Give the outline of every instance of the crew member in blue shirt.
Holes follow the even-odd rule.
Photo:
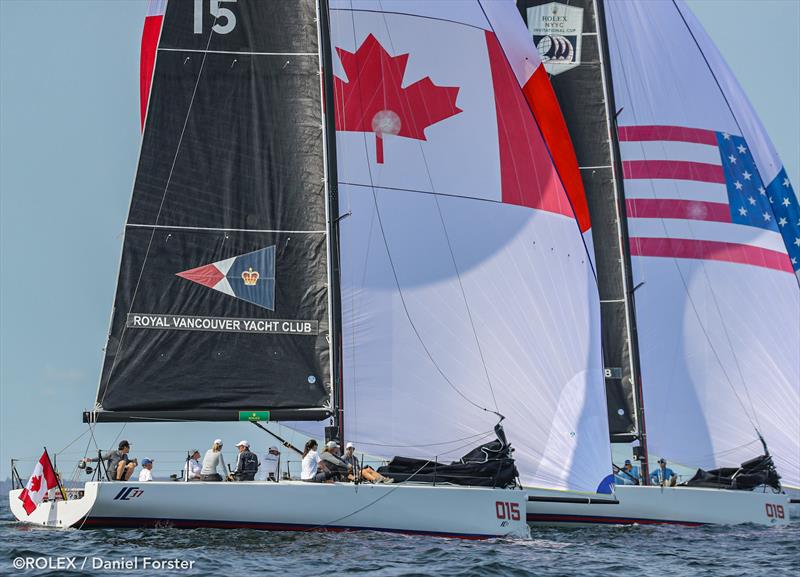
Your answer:
[[[621,485],[640,485],[640,475],[639,468],[632,466],[631,460],[625,460],[624,466],[615,473],[615,483]]]
[[[662,458],[658,460],[659,467],[651,473],[650,477],[653,484],[663,486],[674,486],[677,481],[677,477],[673,471],[673,470],[667,467],[666,459]]]

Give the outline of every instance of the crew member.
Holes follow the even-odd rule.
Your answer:
[[[677,482],[677,477],[672,469],[668,468],[666,460],[661,457],[658,461],[659,466],[650,476],[652,484],[659,485],[663,487],[670,486],[674,486]]]
[[[253,481],[260,465],[257,456],[250,451],[250,447],[247,441],[243,440],[236,444],[239,451],[237,459],[237,464],[235,472],[233,474],[233,479],[237,481]]]
[[[631,460],[625,460],[624,465],[621,469],[617,469],[614,476],[616,484],[623,485],[640,485],[640,475],[639,468],[632,465]]]
[[[259,480],[270,481],[276,481],[277,483],[280,469],[280,452],[278,448],[274,446],[270,446],[266,454],[264,454],[262,460],[260,468]]]
[[[223,480],[227,474],[225,468],[225,464],[222,452],[223,443],[221,439],[215,439],[212,445],[212,448],[207,451],[203,459],[201,471],[201,481],[214,481],[218,482]],[[218,469],[222,469],[222,474],[218,473]]]
[[[116,481],[116,480],[125,481],[129,480],[132,475],[135,468],[138,464],[138,460],[129,458],[130,445],[127,440],[121,440],[118,446],[118,450],[105,453],[98,458],[84,458],[83,462],[90,462],[107,461],[107,466],[106,471],[109,480]]]
[[[142,468],[139,474],[138,478],[139,482],[148,482],[153,480],[152,473],[153,461],[148,458],[144,458],[142,462]]]

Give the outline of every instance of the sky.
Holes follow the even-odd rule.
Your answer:
[[[130,199],[140,139],[138,50],[146,6],[145,0],[0,0],[0,479],[8,478],[11,457],[26,459],[20,470],[25,476],[45,445],[56,454],[65,475],[87,447],[88,434],[69,443],[88,430],[81,422],[81,412],[93,404],[115,287],[124,222]],[[796,189],[800,178],[800,0],[733,1],[729,0],[687,0],[714,39],[752,101],[783,160]],[[155,476],[176,472],[187,448],[205,449],[217,435],[230,447],[244,436],[262,450],[272,441],[247,423],[158,424],[98,425],[95,438],[100,447],[110,447],[119,435],[132,441],[134,456],[156,458]]]

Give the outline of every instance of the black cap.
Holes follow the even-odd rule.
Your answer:
[[[128,441],[126,440],[121,440],[118,446],[118,450],[120,450],[127,447],[128,448],[130,448],[130,445]]]

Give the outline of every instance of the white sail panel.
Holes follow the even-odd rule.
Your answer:
[[[476,444],[489,439],[500,412],[523,482],[534,485],[594,491],[609,472],[609,448],[602,368],[597,290],[581,233],[558,175],[513,71],[486,19],[476,28],[473,9],[461,20],[457,3],[448,3],[446,19],[431,18],[428,7],[414,15],[415,3],[404,4],[403,14],[358,2],[331,12],[337,86],[337,160],[340,188],[345,437],[371,453],[455,461]],[[421,111],[413,106],[419,86],[430,92]],[[370,58],[378,58],[382,65],[371,69]],[[379,82],[380,90],[360,83]]]
[[[766,442],[786,485],[800,485],[800,292],[795,274],[800,247],[792,242],[800,225],[797,199],[765,131],[738,84],[701,26],[682,3],[607,1],[606,12],[616,104],[622,110],[618,119],[635,286],[644,282],[635,294],[649,449],[654,453],[694,467],[734,466],[760,453],[759,431]]]

